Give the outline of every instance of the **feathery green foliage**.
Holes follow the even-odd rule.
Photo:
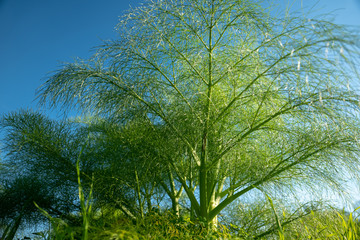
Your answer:
[[[70,121],[52,121],[39,114],[26,112],[11,114],[3,118],[1,126],[8,131],[4,148],[8,153],[9,163],[24,169],[22,174],[26,177],[36,172],[48,182],[43,185],[55,187],[54,203],[61,207],[65,196],[69,196],[62,212],[72,222],[71,209],[88,209],[82,200],[78,203],[74,194],[76,188],[92,190],[92,211],[101,213],[105,209],[118,209],[136,225],[158,210],[169,206],[177,219],[189,214],[189,221],[215,232],[223,225],[217,218],[231,205],[254,196],[258,189],[268,194],[273,212],[277,219],[276,225],[266,220],[260,220],[245,232],[243,236],[266,237],[277,229],[283,237],[289,225],[307,215],[289,207],[284,217],[286,224],[282,223],[275,204],[274,195],[294,199],[297,191],[315,195],[326,191],[345,195],[344,182],[351,177],[358,178],[359,160],[359,77],[356,67],[359,63],[359,33],[324,19],[308,19],[302,14],[283,12],[267,7],[267,2],[243,0],[165,0],[160,1],[148,1],[124,15],[117,26],[119,37],[100,46],[94,57],[68,64],[48,78],[38,91],[39,101],[51,107],[62,106],[65,112],[73,108],[91,117]],[[76,169],[77,158],[81,152],[81,159]],[[92,220],[86,220],[84,227]]]
[[[168,165],[178,184],[182,187],[190,202],[195,215],[207,222],[211,222],[230,203],[259,187],[270,190],[286,191],[296,188],[308,190],[327,187],[336,191],[341,191],[343,172],[353,173],[358,167],[358,123],[359,95],[354,84],[356,76],[354,52],[358,51],[358,37],[345,29],[325,20],[313,20],[294,14],[279,17],[259,3],[251,1],[208,1],[169,1],[148,2],[139,8],[133,9],[123,17],[118,26],[119,38],[102,46],[94,58],[66,65],[46,81],[39,91],[40,100],[53,106],[76,107],[116,122],[122,127],[134,121],[154,129],[154,136],[166,133],[171,139],[155,150],[162,165]]]

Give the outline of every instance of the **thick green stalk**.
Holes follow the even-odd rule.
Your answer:
[[[210,114],[211,108],[210,108],[212,93],[212,52],[213,54],[212,41],[213,20],[214,6],[214,2],[212,2],[211,19],[209,28],[208,53],[208,79],[209,77],[208,84],[207,98],[206,105],[206,117],[205,121],[202,141],[202,145],[200,165],[199,171],[200,193],[200,217],[207,222],[208,220],[208,187],[207,189],[208,182],[207,165],[206,165],[208,154],[208,142]]]

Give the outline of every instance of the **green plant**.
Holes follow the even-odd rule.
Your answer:
[[[82,230],[81,237],[82,240],[86,240],[89,239],[89,229],[92,216],[92,185],[91,185],[89,194],[86,199],[85,196],[81,181],[81,177],[80,166],[79,164],[81,155],[86,144],[86,142],[82,147],[78,156],[78,160],[76,164],[76,168],[78,184],[78,194],[80,203],[80,207],[81,211],[80,215],[82,219],[82,222],[80,226]],[[56,218],[52,217],[49,213],[40,207],[34,202],[35,206],[39,209],[42,214],[48,218],[52,226],[51,233],[50,231],[51,235],[56,239],[62,239],[69,238],[74,239],[75,236],[78,235],[78,227],[74,227],[70,225],[60,218]]]
[[[142,7],[132,9],[118,24],[119,38],[104,43],[93,58],[68,64],[48,78],[37,95],[45,105],[74,107],[81,111],[89,112],[118,127],[120,134],[128,132],[125,145],[129,158],[138,163],[133,169],[147,163],[138,159],[155,159],[158,166],[135,190],[141,217],[144,215],[143,206],[159,182],[172,202],[174,210],[179,209],[179,193],[186,195],[192,216],[208,225],[216,226],[218,214],[236,200],[249,194],[259,187],[269,190],[276,188],[280,191],[290,193],[298,187],[310,192],[325,188],[341,194],[343,172],[356,175],[355,170],[359,164],[358,151],[359,120],[354,113],[359,111],[358,102],[359,94],[352,83],[357,76],[356,65],[359,48],[357,35],[324,19],[309,21],[301,15],[285,13],[275,14],[260,1],[214,0],[187,0],[177,1],[168,0],[164,1],[148,1]],[[139,151],[137,143],[139,136],[146,136]],[[342,169],[341,174],[336,169]]]
[[[75,238],[76,232],[75,228],[74,228],[60,218],[56,218],[51,216],[47,211],[43,209],[34,202],[35,205],[44,216],[47,217],[51,225],[51,229],[49,231],[50,239],[59,240],[65,239],[69,239],[74,240]]]
[[[357,218],[356,221],[353,217],[353,213],[355,213],[360,207],[357,208],[347,216],[343,214],[337,213],[339,217],[340,219],[341,217],[341,225],[342,227],[340,232],[336,232],[339,237],[339,239],[350,240],[355,240],[359,238],[360,236],[358,232],[360,227],[360,226]],[[347,220],[345,219],[348,218]]]
[[[78,226],[84,239],[93,235],[93,213],[104,207],[115,208],[122,211],[136,225],[145,222],[144,227],[153,226],[162,234],[166,231],[148,219],[162,222],[147,216],[153,212],[155,205],[166,206],[170,204],[176,219],[187,213],[202,237],[221,226],[218,216],[236,202],[251,197],[258,198],[256,191],[260,188],[269,193],[274,192],[295,200],[297,188],[309,194],[327,190],[341,194],[345,178],[350,175],[356,177],[359,164],[359,93],[353,80],[359,77],[357,70],[360,37],[345,27],[338,26],[325,19],[308,19],[301,14],[282,12],[276,14],[264,2],[245,0],[164,0],[147,1],[142,7],[131,9],[118,24],[119,38],[104,43],[92,58],[67,64],[49,77],[39,90],[38,95],[40,102],[52,106],[65,106],[64,111],[73,108],[93,115],[62,121],[52,120],[38,113],[24,111],[7,115],[2,119],[1,126],[7,130],[4,148],[8,153],[9,163],[24,171],[20,174],[44,179],[39,189],[53,188],[56,207],[50,204],[43,208],[54,219],[60,216],[71,226]],[[260,217],[247,214],[253,223],[247,228],[240,226],[239,232],[261,238],[278,230],[282,238],[294,229],[305,232],[289,223],[307,215],[298,211],[286,213],[281,224],[271,201],[270,205]],[[82,224],[69,218],[74,209],[80,210]],[[275,213],[276,223],[270,221]],[[4,218],[11,213],[3,212]],[[17,182],[11,178],[10,185]]]
[[[15,218],[14,221],[9,223],[5,228],[3,232],[1,237],[0,238],[2,240],[10,240],[14,239],[16,233],[21,223],[22,219],[22,214],[21,214]]]
[[[83,230],[82,231],[82,240],[88,240],[88,233],[90,225],[90,221],[92,214],[92,194],[93,186],[91,183],[90,190],[89,194],[86,200],[84,193],[84,192],[81,181],[80,164],[80,159],[83,149],[84,148],[82,148],[79,154],[77,164],[76,162],[76,166],[78,185],[79,198],[80,202],[81,212],[82,221],[83,219],[82,226]],[[92,184],[94,179],[92,177]],[[82,146],[84,147],[86,144]]]
[[[274,217],[275,215],[275,220],[277,227],[279,235],[279,240],[285,240],[284,232],[283,227],[282,225],[281,227],[281,223],[277,213],[275,207],[271,198],[266,194],[265,194],[270,204],[271,208],[273,211]],[[284,213],[284,217],[285,217],[285,213],[283,212]]]

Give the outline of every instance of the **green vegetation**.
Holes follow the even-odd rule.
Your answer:
[[[92,58],[69,63],[49,77],[39,89],[38,99],[44,106],[59,107],[67,114],[71,109],[80,112],[79,117],[53,121],[42,114],[27,109],[2,116],[0,126],[4,133],[3,150],[6,155],[2,165],[0,196],[0,218],[4,226],[3,239],[10,239],[19,227],[49,222],[51,229],[37,233],[40,239],[304,239],[357,239],[359,232],[359,223],[352,213],[341,212],[326,204],[322,195],[326,192],[340,196],[346,196],[344,184],[350,178],[359,179],[359,139],[360,133],[358,75],[360,36],[355,30],[333,24],[325,19],[308,19],[302,14],[282,12],[264,2],[244,0],[166,0],[147,2],[139,8],[131,9],[118,24],[118,39],[104,43]],[[299,192],[309,197],[299,201]]]

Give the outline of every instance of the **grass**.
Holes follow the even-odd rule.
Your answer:
[[[127,239],[141,240],[150,239],[215,239],[253,239],[252,234],[248,232],[247,237],[236,236],[238,235],[225,225],[220,224],[216,230],[208,231],[199,224],[191,221],[187,218],[178,218],[168,211],[149,213],[143,218],[136,222],[134,222],[113,209],[104,210],[100,217],[88,212],[90,208],[83,205],[86,209],[84,209],[79,217],[83,220],[80,226],[71,226],[60,219],[55,219],[43,212],[49,218],[52,225],[51,231],[36,239],[44,239],[48,240],[53,239],[110,239],[114,240]],[[274,205],[272,204],[273,213],[274,215],[273,222],[276,228],[272,233],[258,239],[277,239],[281,240],[292,239],[309,239],[313,240],[317,239],[321,240],[325,239],[350,240],[360,239],[360,225],[354,214],[359,208],[350,213],[334,210],[329,212],[323,211],[316,212],[312,211],[310,214],[303,218],[290,224],[282,224],[282,218],[278,216]]]
[[[78,185],[78,193],[81,211],[73,216],[78,219],[78,224],[72,225],[65,220],[60,218],[55,218],[35,203],[41,213],[49,219],[51,226],[49,230],[38,233],[34,239],[48,240],[79,239],[83,240],[96,239],[109,239],[114,240],[127,239],[131,240],[160,239],[181,239],[185,240],[190,239],[254,239],[260,234],[252,232],[238,231],[243,227],[232,224],[221,224],[221,221],[216,229],[209,230],[199,222],[190,221],[190,217],[183,215],[180,218],[172,214],[171,210],[164,209],[148,213],[134,221],[125,216],[121,211],[115,209],[110,206],[102,206],[102,208],[94,208],[94,202],[92,196],[92,184],[90,187],[89,192],[85,192],[81,180],[79,159],[76,164]],[[291,222],[287,221],[285,211],[280,215],[271,198],[265,194],[272,214],[265,219],[257,220],[268,222],[267,226],[273,226],[269,232],[255,239],[277,239],[281,240],[292,239],[308,239],[315,240],[330,239],[353,240],[360,239],[360,222],[353,214],[360,209],[360,207],[349,213],[331,208],[325,209],[321,211],[312,211],[303,217]],[[14,238],[21,221],[21,215],[5,228],[0,240],[10,240]]]

